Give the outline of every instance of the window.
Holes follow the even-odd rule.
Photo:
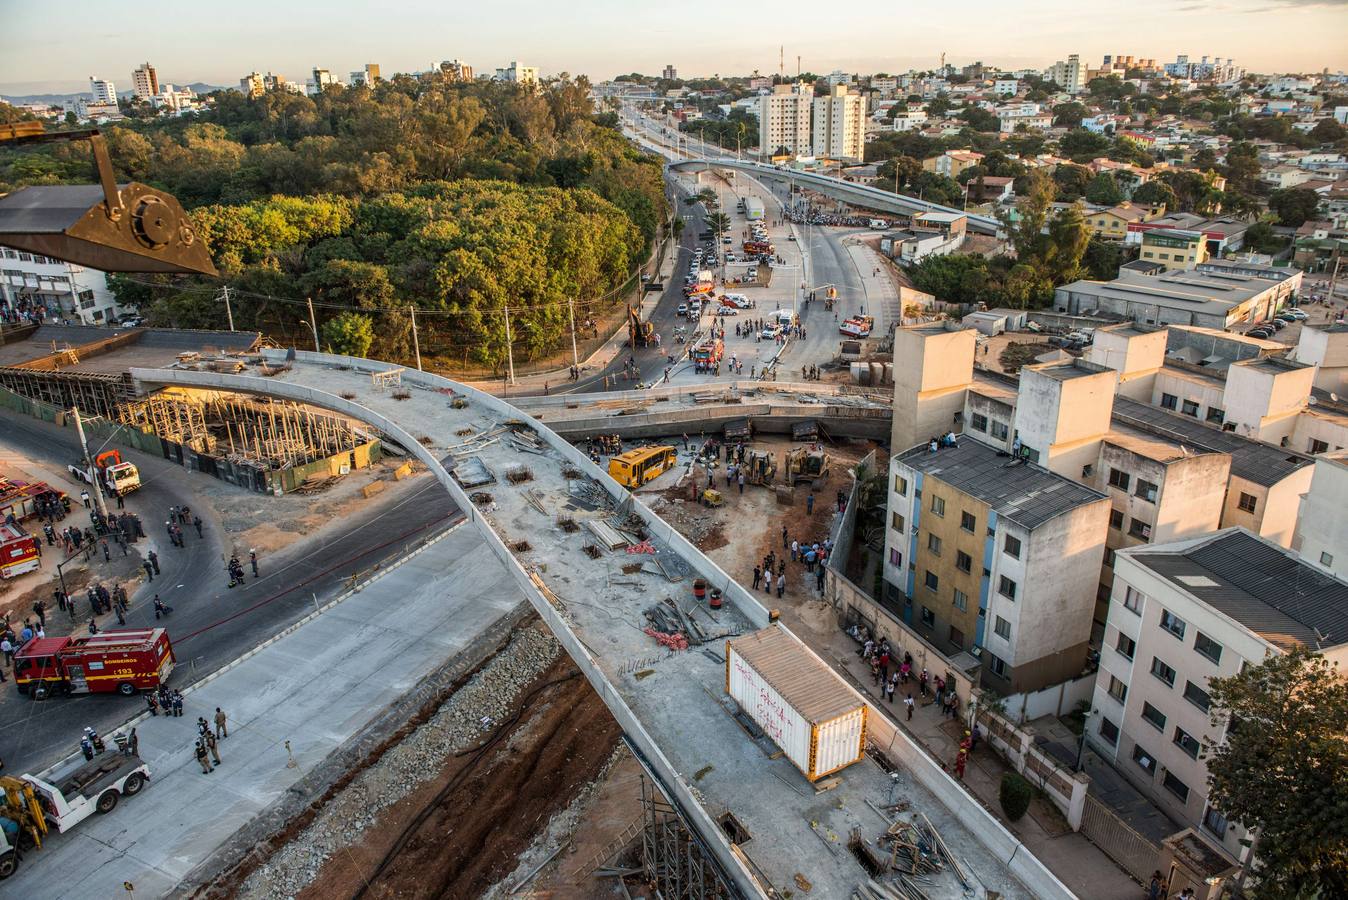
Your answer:
[[[1140,745],[1135,745],[1132,755],[1132,759],[1150,775],[1154,776],[1156,768],[1156,762],[1149,752],[1143,749]]]
[[[1104,557],[1104,565],[1112,569],[1115,565],[1115,561],[1116,551],[1106,547]]]
[[[1173,687],[1176,676],[1175,670],[1158,658],[1154,657],[1151,667],[1151,672],[1155,677],[1163,682],[1169,687]]]
[[[940,538],[934,534],[929,533],[927,545],[929,550],[933,555],[940,556],[941,554],[942,542]]]
[[[1116,651],[1130,660],[1133,659],[1136,649],[1136,644],[1135,640],[1120,632],[1116,646]]]
[[[1137,614],[1141,615],[1141,608],[1145,600],[1145,595],[1130,586],[1126,588],[1123,604],[1125,608]]]
[[[1111,674],[1108,691],[1109,695],[1121,704],[1126,701],[1127,691],[1127,685]]]
[[[1223,649],[1221,645],[1201,632],[1198,632],[1195,639],[1194,649],[1199,653],[1210,660],[1214,663],[1219,663]]]
[[[1328,443],[1322,440],[1316,439],[1310,439],[1308,449],[1310,454],[1314,455],[1326,452],[1329,448]]]
[[[1118,726],[1107,718],[1102,717],[1100,721],[1099,731],[1100,737],[1112,746],[1117,745],[1119,733]]]
[[[1000,440],[1005,440],[1009,433],[1007,425],[998,421],[994,420],[990,423],[990,433],[993,438]]]
[[[1158,486],[1150,482],[1143,479],[1139,479],[1133,495],[1152,503],[1156,502],[1158,491]]]
[[[971,417],[971,427],[975,430],[986,433],[988,424],[988,420],[986,416],[975,412]]]
[[[1172,613],[1166,610],[1162,610],[1160,621],[1160,626],[1165,630],[1169,632],[1176,637],[1182,640],[1184,636],[1186,627],[1186,623]]]
[[[1203,825],[1211,832],[1219,838],[1224,838],[1228,829],[1228,822],[1225,816],[1215,807],[1209,806],[1204,815],[1203,820]]]
[[[1110,511],[1109,520],[1109,524],[1111,528],[1118,530],[1122,530],[1123,520],[1123,514],[1121,510],[1114,509]]]
[[[902,568],[903,560],[902,553],[897,549],[891,547],[889,561],[891,566]]]
[[[967,574],[971,572],[972,559],[970,555],[962,551],[957,551],[956,566],[958,570]]]
[[[1009,641],[1010,637],[1010,625],[1008,621],[998,615],[995,619],[995,625],[994,630],[997,636]]]
[[[927,589],[934,592],[938,589],[939,583],[939,579],[937,575],[929,570],[925,571],[925,585]]]
[[[935,622],[935,616],[933,611],[924,605],[921,610],[921,621],[923,625],[930,627],[934,626]]]
[[[1239,509],[1245,512],[1253,514],[1256,510],[1257,506],[1257,498],[1250,494],[1241,491],[1238,503]]]
[[[954,589],[953,606],[960,611],[967,611],[967,595],[962,591],[958,589]]]
[[[945,502],[943,498],[933,496],[931,499],[931,511],[938,516],[944,517],[945,511]]]
[[[974,533],[976,530],[976,520],[974,516],[966,511],[961,511],[961,529],[969,533]]]
[[[1218,407],[1210,406],[1207,411],[1206,416],[1206,421],[1220,425],[1224,423],[1224,410]]]
[[[1005,554],[1018,560],[1021,556],[1022,544],[1019,538],[1011,535],[1006,535],[1004,541],[1003,550]]]
[[[1131,477],[1129,473],[1123,471],[1118,469],[1110,468],[1108,481],[1109,485],[1126,491],[1129,486]]]
[[[1161,398],[1161,407],[1170,410],[1174,410],[1177,408],[1178,398],[1174,395],[1166,393],[1162,393]]]
[[[962,631],[952,624],[949,629],[949,642],[953,645],[958,647],[962,650],[964,647],[964,635]]]
[[[1192,682],[1187,682],[1183,694],[1184,698],[1205,713],[1209,712],[1211,704],[1210,695]]]
[[[1192,758],[1197,759],[1201,749],[1201,745],[1200,741],[1189,734],[1181,728],[1176,727],[1173,738],[1173,743],[1180,748],[1188,755]]]
[[[1149,703],[1144,702],[1141,717],[1159,731],[1164,731],[1166,723],[1166,716]]]
[[[1016,597],[1017,583],[1003,575],[999,577],[999,593],[1009,599],[1014,601]]]
[[[1320,563],[1322,566],[1329,567],[1333,565],[1333,555],[1323,550],[1320,555]]]
[[[906,529],[906,521],[904,516],[898,513],[892,513],[891,521],[891,525],[894,530],[902,534]]]
[[[906,495],[908,488],[908,481],[903,477],[895,474],[894,479],[894,491],[901,495]]]
[[[987,654],[989,662],[989,670],[994,674],[1002,678],[1007,678],[1007,667],[1006,662],[992,653]]]
[[[1189,416],[1198,417],[1199,409],[1199,404],[1193,400],[1185,399],[1182,404],[1182,413]]]
[[[1130,523],[1129,534],[1134,537],[1140,538],[1144,540],[1150,540],[1151,534],[1151,525],[1137,518],[1133,518]]]
[[[1164,776],[1163,781],[1164,786],[1182,802],[1187,802],[1189,792],[1189,788],[1171,772],[1167,770]]]

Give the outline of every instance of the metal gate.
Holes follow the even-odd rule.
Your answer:
[[[1160,847],[1129,826],[1104,804],[1088,793],[1085,799],[1081,828],[1081,832],[1107,855],[1141,883],[1146,884],[1159,862]]]

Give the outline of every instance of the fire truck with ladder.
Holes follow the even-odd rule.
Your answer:
[[[175,667],[176,659],[166,631],[162,628],[144,629],[112,630],[89,636],[36,638],[23,645],[14,655],[13,678],[20,693],[42,699],[54,693],[80,694],[116,692],[131,697],[143,689],[156,688],[167,679]]]

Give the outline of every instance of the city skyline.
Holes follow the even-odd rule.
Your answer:
[[[1141,0],[1127,21],[1059,0],[1020,10],[976,0],[957,11],[923,0],[900,12],[869,13],[859,34],[855,18],[835,17],[823,22],[803,3],[775,9],[776,24],[766,24],[750,10],[727,10],[702,1],[684,5],[675,14],[654,9],[634,11],[604,0],[570,13],[530,0],[508,18],[485,9],[447,10],[419,0],[401,3],[355,30],[349,26],[362,11],[348,0],[328,4],[325,18],[316,22],[306,10],[272,7],[245,0],[227,22],[213,21],[214,11],[188,9],[170,19],[123,25],[101,18],[95,5],[82,0],[56,8],[22,4],[7,16],[14,49],[0,64],[0,91],[13,94],[81,92],[90,73],[130,88],[130,72],[148,55],[165,82],[234,85],[248,71],[272,71],[301,82],[316,65],[340,74],[374,61],[387,73],[423,70],[442,59],[462,57],[484,73],[515,60],[539,67],[541,74],[587,74],[594,82],[632,71],[655,74],[671,63],[684,77],[778,71],[780,47],[785,47],[785,71],[795,73],[798,55],[804,71],[899,71],[937,67],[942,53],[956,66],[980,60],[1009,68],[1044,68],[1073,52],[1094,63],[1104,54],[1130,54],[1169,62],[1178,54],[1232,58],[1251,72],[1342,70],[1348,66],[1348,3],[1238,0],[1218,6]],[[997,22],[996,27],[971,30],[970,21]],[[133,39],[142,49],[125,50]]]

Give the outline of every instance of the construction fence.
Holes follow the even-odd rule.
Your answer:
[[[1088,794],[1085,799],[1079,831],[1084,835],[1122,868],[1141,883],[1146,884],[1157,866],[1161,847],[1133,829],[1098,799]]]

